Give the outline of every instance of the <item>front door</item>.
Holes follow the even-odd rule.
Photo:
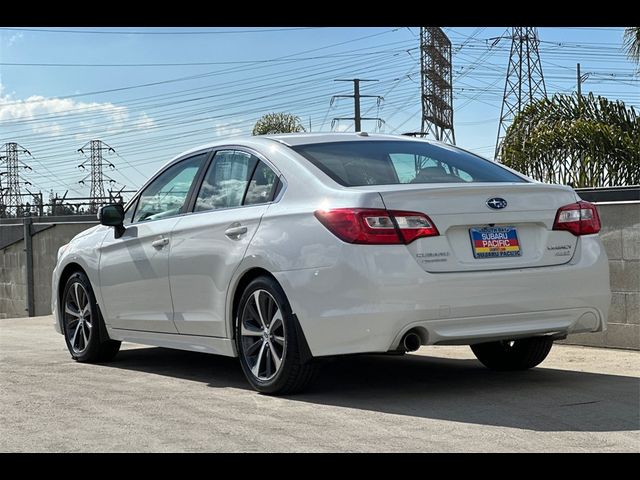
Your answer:
[[[130,222],[120,239],[109,233],[102,242],[100,260],[100,285],[103,302],[101,306],[106,322],[116,328],[156,332],[177,333],[173,320],[173,310],[169,281],[169,255],[174,227],[180,219],[193,182],[207,155],[201,154],[172,165],[157,176],[141,193]]]
[[[223,337],[230,336],[226,329],[225,314],[226,296],[230,280],[244,256],[249,244],[278,188],[278,177],[273,170],[255,156],[247,152],[236,150],[219,150],[215,155],[196,198],[193,214],[182,217],[174,229],[170,259],[170,279],[174,310],[175,325],[181,334]]]

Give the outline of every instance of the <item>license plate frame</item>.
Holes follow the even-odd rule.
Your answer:
[[[478,226],[469,228],[469,233],[471,242],[472,252],[475,259],[502,258],[522,257],[522,251],[518,236],[517,228],[514,226]]]

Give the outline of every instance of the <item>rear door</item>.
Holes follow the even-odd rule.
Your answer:
[[[278,189],[279,179],[274,169],[250,152],[237,149],[217,150],[194,202],[193,214],[182,217],[173,230],[172,246],[169,264],[171,289],[174,308],[174,322],[180,334],[222,337],[228,336],[225,319],[226,295],[231,278],[243,258],[264,214]]]

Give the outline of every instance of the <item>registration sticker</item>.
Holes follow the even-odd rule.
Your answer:
[[[521,256],[521,251],[517,235],[517,231],[515,227],[511,226],[498,226],[494,227],[474,227],[469,229],[474,257],[479,258],[514,257]]]

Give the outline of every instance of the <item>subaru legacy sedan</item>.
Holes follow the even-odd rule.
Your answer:
[[[298,134],[240,138],[199,147],[174,158],[149,180],[126,206],[110,204],[99,209],[99,225],[82,232],[60,249],[53,277],[52,310],[72,357],[79,362],[111,361],[123,341],[237,357],[249,383],[258,391],[273,394],[294,393],[309,384],[323,357],[362,353],[400,354],[416,350],[422,345],[469,345],[479,361],[492,370],[522,370],[537,366],[548,354],[554,341],[572,333],[604,331],[610,302],[608,261],[598,234],[601,225],[597,209],[567,186],[544,184],[452,145],[401,136],[359,134]]]

